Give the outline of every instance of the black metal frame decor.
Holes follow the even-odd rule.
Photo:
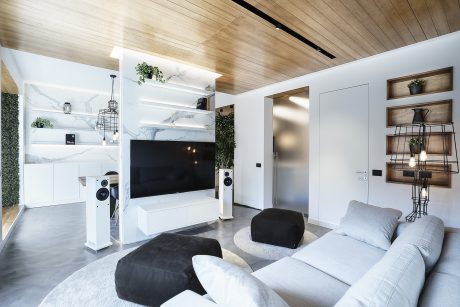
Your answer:
[[[412,196],[413,210],[410,214],[406,216],[406,221],[412,222],[416,219],[428,214],[427,209],[429,201],[430,191],[430,180],[434,173],[445,173],[454,174],[459,173],[459,164],[454,126],[453,122],[447,123],[431,123],[425,122],[426,116],[430,110],[418,108],[414,110],[414,117],[411,124],[405,124],[397,125],[395,129],[396,149],[390,158],[393,168],[404,171],[402,176],[413,177],[412,188]],[[430,146],[430,138],[434,133],[442,135],[442,150],[440,154],[431,154],[429,150]],[[454,149],[450,155],[449,138],[453,138],[453,144]],[[411,139],[415,139],[412,144],[408,144]],[[410,154],[408,155],[407,145],[409,149]]]
[[[98,114],[98,118],[96,124],[96,129],[104,131],[104,135],[102,144],[106,146],[106,131],[113,131],[113,141],[116,141],[118,138],[118,109],[117,111],[118,106],[118,102],[114,98],[114,80],[116,77],[116,75],[109,75],[112,79],[112,87],[110,100],[108,102],[108,109],[100,109]]]

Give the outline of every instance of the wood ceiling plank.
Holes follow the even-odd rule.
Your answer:
[[[395,29],[403,40],[405,45],[412,44],[416,42],[414,37],[406,24],[390,1],[384,1],[374,0],[375,5],[379,7],[381,12],[389,22]]]
[[[373,35],[375,37],[379,40],[386,50],[390,50],[398,47],[379,26],[377,23],[366,11],[356,0],[341,0],[341,1],[361,24],[365,25]]]
[[[442,6],[444,8],[444,12],[446,16],[449,27],[451,32],[458,31],[460,30],[460,1],[456,0],[439,0],[439,2]]]
[[[425,0],[407,0],[425,34],[428,39],[433,38],[438,36],[436,29],[427,6]]]
[[[439,35],[443,35],[451,32],[447,21],[447,18],[442,5],[439,1],[440,0],[426,0],[426,3],[428,7],[434,24]]]
[[[322,48],[333,54],[340,59],[334,59],[334,61],[347,62],[359,57],[359,55],[336,37],[330,34],[328,30],[298,8],[288,1],[258,0],[249,0],[248,2],[274,18],[278,20],[283,20],[284,24],[306,38]]]
[[[393,7],[397,12],[406,25],[408,29],[414,38],[416,42],[419,42],[427,39],[427,38],[421,26],[416,17],[407,0],[390,0]]]
[[[1,92],[5,93],[14,94],[18,95],[18,88],[15,82],[11,76],[8,69],[5,64],[1,61]]]

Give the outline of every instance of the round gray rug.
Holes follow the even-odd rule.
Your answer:
[[[252,241],[251,236],[250,227],[248,226],[238,231],[234,236],[234,242],[236,246],[247,253],[255,256],[261,258],[269,260],[278,260],[288,256],[292,255],[319,237],[308,231],[305,231],[302,241],[297,249],[293,249],[271,245]]]
[[[76,306],[95,307],[108,306],[125,307],[140,306],[140,305],[132,303],[119,299],[116,294],[114,276],[116,267],[118,260],[132,251],[137,247],[112,254],[91,263],[74,273],[54,288],[44,299],[39,307],[51,307],[62,306],[69,307]],[[250,266],[239,256],[225,249],[222,249],[224,259],[241,267],[248,272],[252,272]]]

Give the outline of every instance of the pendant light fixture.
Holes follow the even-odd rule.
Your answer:
[[[112,140],[117,142],[118,138],[118,109],[117,111],[118,106],[118,102],[114,98],[114,81],[117,75],[109,75],[112,79],[112,87],[110,100],[108,102],[108,109],[100,109],[98,114],[98,118],[96,124],[96,130],[103,130],[104,134],[102,145],[107,145],[106,136],[106,131],[113,131],[113,135]]]

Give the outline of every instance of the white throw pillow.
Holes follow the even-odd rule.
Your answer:
[[[280,296],[258,279],[237,266],[229,263],[218,257],[203,255],[197,255],[192,258],[194,269],[200,282],[211,298],[215,302],[220,306],[237,307],[290,307]]]
[[[394,232],[398,224],[398,220],[401,216],[402,212],[398,210],[389,208],[383,208],[366,204],[354,200],[349,203],[346,215],[342,218],[340,226],[335,231],[340,234],[350,236],[357,240],[365,242],[369,244],[385,250],[389,249],[391,245],[391,241]]]
[[[343,297],[337,303],[334,307],[361,307],[365,306],[380,307],[412,307],[417,306],[419,296],[424,283],[425,273],[425,268],[423,259],[417,247],[408,244],[402,245],[392,246],[382,259],[376,264],[358,281],[350,287]]]

